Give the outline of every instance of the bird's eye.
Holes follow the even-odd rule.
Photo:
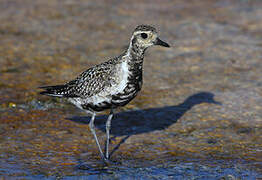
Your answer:
[[[145,39],[149,36],[145,33],[141,33],[141,37],[144,39]]]

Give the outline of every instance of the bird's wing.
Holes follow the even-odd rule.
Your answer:
[[[114,80],[113,76],[115,71],[114,67],[114,62],[115,61],[112,60],[108,61],[90,68],[87,70],[81,73],[77,78],[62,85],[48,86],[47,86],[38,87],[45,90],[39,93],[41,94],[59,97],[78,97],[87,98],[97,94],[102,91],[106,88],[111,86],[114,82]]]
[[[80,74],[75,80],[70,81],[64,85],[68,87],[70,87],[70,96],[75,97],[90,97],[102,91],[106,88],[112,86],[113,80],[112,76],[114,72],[114,67],[110,62],[107,62],[100,64],[89,69]]]

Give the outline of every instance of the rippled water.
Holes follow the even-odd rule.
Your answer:
[[[163,164],[139,167],[132,167],[133,165],[126,162],[126,164],[106,166],[96,166],[90,162],[87,164],[83,164],[75,167],[75,169],[71,175],[62,176],[62,172],[57,172],[57,175],[51,176],[45,176],[40,174],[34,175],[30,172],[23,169],[17,165],[13,164],[1,164],[0,174],[2,174],[2,177],[6,177],[15,176],[16,178],[37,179],[57,179],[57,178],[66,180],[81,179],[257,179],[262,178],[262,174],[259,173],[254,170],[248,168],[248,163],[243,163],[228,161],[219,160],[221,161],[198,162],[197,160],[193,160],[188,162],[171,162],[167,161]]]

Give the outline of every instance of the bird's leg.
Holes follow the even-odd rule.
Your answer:
[[[102,158],[102,159],[106,159],[105,158],[100,145],[98,139],[96,135],[94,124],[94,122],[96,114],[94,112],[92,115],[91,121],[90,119],[89,126],[91,131],[95,139],[97,145],[99,149],[100,154]]]
[[[106,122],[106,137],[107,135],[106,144],[105,155],[106,159],[109,159],[109,148],[110,134],[111,122],[113,115],[113,109],[111,109],[110,113]]]

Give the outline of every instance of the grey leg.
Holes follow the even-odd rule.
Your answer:
[[[111,109],[110,113],[106,122],[106,137],[107,135],[106,144],[106,149],[105,153],[106,153],[105,155],[106,159],[109,159],[109,148],[110,134],[111,122],[113,115],[113,109]]]
[[[99,149],[100,154],[103,160],[104,159],[105,159],[104,155],[100,146],[98,139],[96,135],[94,124],[94,122],[96,114],[94,112],[92,115],[91,121],[90,119],[89,126],[91,131],[95,139],[97,145]]]

